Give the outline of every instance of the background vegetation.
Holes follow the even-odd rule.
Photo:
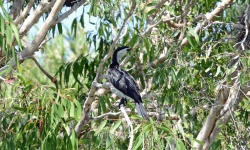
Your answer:
[[[128,149],[131,143],[133,149],[250,149],[250,133],[249,68],[249,23],[250,9],[247,1],[237,0],[211,0],[207,1],[197,0],[181,0],[177,1],[163,0],[159,1],[147,0],[118,1],[112,0],[97,1],[91,0],[68,1],[62,0],[5,0],[0,2],[0,140],[0,148],[5,149]],[[133,125],[133,143],[130,142],[131,132],[129,127],[118,107],[119,98],[111,93],[106,74],[107,68],[111,61],[110,57],[115,48],[125,45],[130,46],[132,50],[122,63],[122,67],[134,76],[140,86],[144,104],[148,111],[151,121],[145,121],[134,112],[135,105],[131,100],[125,108]],[[71,18],[74,11],[79,17]],[[66,23],[62,20],[74,20]]]

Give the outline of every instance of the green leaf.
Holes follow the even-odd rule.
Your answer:
[[[54,111],[56,115],[57,113],[58,117],[63,117],[64,115],[64,111],[62,106],[58,104],[55,104],[54,107]]]
[[[152,14],[158,10],[160,9],[153,8],[154,9],[152,9],[146,13],[148,14],[146,15],[151,15]]]
[[[41,100],[42,104],[42,106],[45,106],[49,100],[50,99],[46,98],[46,93],[43,93]]]
[[[70,129],[68,125],[64,124],[63,125],[63,126],[65,130],[67,133],[67,135],[70,135]]]
[[[70,105],[70,117],[75,117],[75,113],[74,115],[75,111],[75,108],[73,103],[70,103],[71,107]]]
[[[81,117],[81,111],[82,113],[81,104],[78,102],[80,101],[74,100],[74,104],[76,105],[75,112],[74,114],[76,115],[74,116],[77,121],[80,121]]]
[[[62,24],[63,23],[58,23],[57,26],[59,34],[62,34],[63,33]]]
[[[109,97],[104,97],[105,100],[107,105],[109,106],[107,107],[112,107],[112,105],[110,101]]]
[[[56,26],[53,26],[51,32],[52,30],[52,35],[54,38],[55,34]]]
[[[184,144],[181,140],[178,140],[176,144],[177,144],[176,147],[177,145],[177,150],[186,150],[186,148]]]
[[[134,46],[138,41],[140,37],[138,35],[134,35],[130,41],[129,44],[130,47],[134,47]]]
[[[106,107],[105,101],[103,97],[99,102],[100,102],[102,109],[102,110],[105,114],[107,112]]]
[[[105,126],[107,122],[107,120],[106,120],[102,121],[102,122],[98,127],[98,128],[95,132],[95,136],[97,136],[102,130]]]
[[[24,87],[24,91],[26,92],[30,91],[33,87],[33,84],[29,84]]]
[[[76,37],[77,25],[77,19],[75,18],[72,23],[71,28],[71,32],[74,37]]]
[[[12,35],[13,33],[11,28],[7,27],[6,29],[5,27],[6,40],[8,45],[12,45]]]
[[[209,57],[212,49],[212,47],[211,45],[207,51],[206,49],[206,59]]]
[[[12,108],[20,111],[25,112],[27,109],[24,107],[12,106]]]
[[[72,64],[68,64],[65,70],[64,79],[66,84],[68,84],[70,75],[71,65]]]
[[[82,14],[80,18],[80,23],[83,29],[84,27],[85,29],[84,22],[84,14]]]
[[[188,30],[188,34],[191,34],[195,39],[197,44],[201,43],[200,42],[198,34],[196,33],[192,27],[189,27]],[[192,38],[191,36],[190,38]]]
[[[219,65],[217,68],[216,74],[213,76],[217,77],[221,71],[221,67]]]
[[[155,127],[166,132],[167,133],[171,133],[171,129],[170,129],[166,127],[161,126],[157,126]]]
[[[135,144],[136,143],[135,147],[133,147],[133,150],[136,150],[142,145],[144,137],[143,138],[143,133],[139,133],[141,134],[137,137]]]
[[[22,46],[21,42],[18,30],[16,26],[12,23],[10,23],[12,29],[14,33],[14,35],[17,41],[20,48],[22,49],[22,47],[21,44]]]
[[[233,73],[236,69],[238,65],[238,63],[235,63],[231,68],[226,70],[226,74],[229,75]]]
[[[144,41],[145,47],[147,51],[148,54],[150,50],[150,46],[149,42],[147,38],[144,38]]]
[[[119,127],[122,121],[120,120],[116,121],[116,122],[110,129],[110,133],[113,134],[114,134],[115,130]]]
[[[157,6],[155,5],[159,4],[155,1],[156,2],[152,1],[153,2],[149,1],[151,2],[147,4],[147,7]]]
[[[110,149],[112,147],[112,143],[109,135],[106,139],[106,149]]]

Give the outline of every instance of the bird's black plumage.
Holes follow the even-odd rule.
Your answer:
[[[64,2],[64,6],[69,7],[73,7],[74,4],[79,2],[79,0],[67,0]]]
[[[127,72],[125,70],[121,69],[118,60],[125,55],[129,49],[128,47],[124,46],[125,47],[120,47],[116,49],[113,55],[112,62],[108,70],[108,78],[111,83],[115,88],[117,90],[123,94],[121,97],[125,99],[128,97],[134,100],[138,113],[144,118],[148,119],[146,111],[143,106],[142,103],[142,99],[140,95],[140,90],[138,85],[132,75],[131,75]]]
[[[111,64],[109,68],[109,73],[108,71],[109,77],[113,77],[108,79],[116,89],[120,91],[125,95],[131,98],[136,102],[138,103],[142,103],[142,100],[139,92],[140,92],[138,85],[135,81],[133,77],[128,73],[122,69],[118,66],[117,65],[113,65]]]

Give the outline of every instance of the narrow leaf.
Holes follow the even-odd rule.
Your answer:
[[[114,134],[114,131],[120,126],[121,122],[121,120],[120,120],[116,121],[116,122],[110,129],[110,133],[113,134]]]
[[[107,120],[104,120],[98,127],[98,128],[95,132],[95,136],[97,136],[102,130],[105,126],[107,122]]]

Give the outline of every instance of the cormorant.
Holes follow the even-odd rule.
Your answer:
[[[108,69],[108,78],[110,82],[113,86],[111,90],[120,97],[122,98],[120,103],[119,106],[127,102],[127,98],[133,99],[135,103],[138,114],[144,118],[148,120],[149,120],[147,113],[145,109],[142,104],[142,99],[140,94],[140,90],[138,85],[132,75],[120,68],[119,61],[123,56],[125,56],[130,49],[129,47],[125,46],[124,46],[116,49],[113,54],[112,61],[112,62]]]

